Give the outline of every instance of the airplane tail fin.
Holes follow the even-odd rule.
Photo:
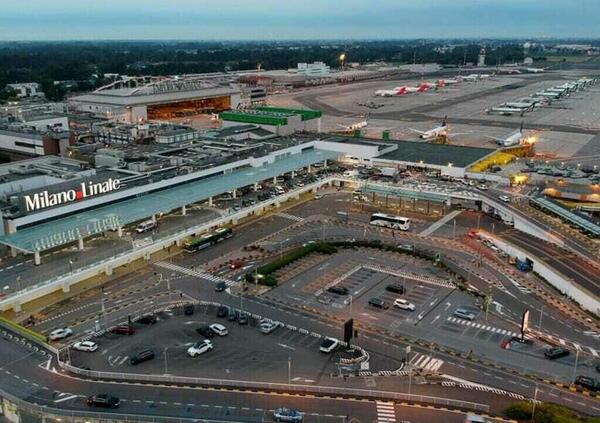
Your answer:
[[[441,126],[447,126],[447,114],[442,121]]]
[[[525,122],[521,121],[520,128],[520,130],[519,130],[521,134],[523,133],[523,129],[524,123]]]

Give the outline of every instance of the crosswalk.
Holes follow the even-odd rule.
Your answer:
[[[519,334],[508,330],[494,327],[490,326],[480,323],[469,321],[461,319],[451,316],[446,319],[450,322],[466,326],[473,327],[473,328],[483,330],[502,335],[514,337],[519,336]]]
[[[275,214],[275,215],[281,217],[298,222],[302,222],[306,219],[294,215],[283,212],[280,212]]]
[[[524,294],[530,294],[531,292],[531,290],[524,286],[519,283],[513,279],[512,278],[508,278],[511,283],[521,292]]]
[[[170,270],[184,274],[208,280],[215,283],[224,282],[228,288],[239,283],[235,281],[225,278],[211,274],[206,272],[194,270],[181,266],[171,263],[162,261],[160,262],[156,262],[155,265]]]
[[[413,367],[422,369],[428,372],[437,372],[444,363],[444,361],[440,359],[433,358],[432,356],[419,354],[417,353],[411,358],[409,362]]]
[[[395,404],[392,402],[388,402],[378,401],[376,402],[377,416],[377,423],[396,423],[395,408]]]

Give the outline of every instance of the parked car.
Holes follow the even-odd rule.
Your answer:
[[[242,267],[244,263],[242,260],[235,260],[230,263],[229,268],[233,270],[238,269]]]
[[[195,357],[209,351],[213,349],[213,345],[211,341],[207,339],[198,342],[188,348],[187,353],[190,357]]]
[[[229,313],[229,308],[226,306],[219,306],[217,310],[217,317],[222,318],[222,317],[226,317]]]
[[[221,292],[225,291],[226,287],[226,283],[222,281],[219,281],[215,286],[215,291],[217,292]]]
[[[286,408],[279,408],[274,410],[273,417],[275,421],[280,422],[287,422],[298,423],[303,421],[303,414],[297,410]]]
[[[153,314],[149,314],[142,316],[138,321],[139,323],[152,325],[156,323],[157,321],[157,316]]]
[[[220,336],[225,336],[229,333],[228,332],[227,328],[223,325],[218,323],[214,323],[209,326],[212,331],[216,334]]]
[[[403,310],[413,311],[416,309],[415,305],[404,299],[403,299],[397,298],[399,299],[395,299],[393,304],[394,306]]]
[[[570,351],[566,349],[558,347],[548,348],[544,353],[544,356],[549,359],[551,360],[560,358],[568,356],[570,353]]]
[[[125,324],[123,325],[119,325],[111,329],[111,332],[116,334],[127,335],[131,335],[135,334],[135,328],[129,325]]]
[[[143,233],[150,231],[158,227],[157,221],[152,220],[148,220],[141,223],[137,225],[136,230],[136,232],[140,234]]]
[[[509,203],[511,201],[510,197],[509,197],[505,195],[501,195],[500,197],[499,195],[499,199],[504,202],[507,203]]]
[[[453,315],[456,317],[467,320],[471,321],[475,319],[475,314],[467,310],[462,308],[459,308],[454,311]]]
[[[248,314],[244,312],[240,312],[238,318],[238,324],[243,325],[244,325],[248,324],[249,321]]]
[[[326,337],[321,343],[320,347],[320,351],[326,353],[330,353],[336,350],[340,345],[339,341],[337,339]]]
[[[199,327],[196,329],[196,332],[203,336],[205,338],[213,338],[215,334],[212,330],[208,325],[204,325]]]
[[[399,284],[389,284],[391,285],[387,285],[385,289],[390,292],[398,294],[404,294],[404,286]]]
[[[347,295],[349,294],[349,290],[345,287],[336,286],[332,286],[327,289],[328,292],[333,293],[339,295]]]
[[[194,305],[190,303],[188,303],[183,306],[184,315],[188,316],[194,314]]]
[[[97,394],[87,398],[86,402],[88,406],[94,407],[117,408],[120,404],[120,399],[116,397],[112,396],[108,394]]]
[[[388,309],[389,307],[385,302],[385,301],[380,298],[371,298],[368,303],[371,306],[377,308],[384,309]]]
[[[599,389],[598,382],[596,379],[589,377],[580,375],[575,378],[574,384],[591,391],[596,391]]]
[[[238,317],[238,313],[239,314],[237,310],[230,308],[227,316],[227,320],[230,321],[236,321]]]
[[[98,345],[94,342],[90,341],[84,341],[80,342],[76,342],[73,346],[73,349],[80,351],[89,352],[93,352],[97,350],[98,349]]]
[[[265,334],[269,334],[279,327],[280,326],[276,323],[271,321],[265,321],[261,322],[260,327],[261,332]]]
[[[136,365],[145,361],[152,360],[155,356],[155,355],[153,351],[149,349],[145,349],[145,350],[140,351],[130,358],[130,364],[132,365]]]
[[[73,331],[69,328],[61,328],[53,331],[48,335],[48,338],[52,341],[63,339],[68,337],[72,335]]]

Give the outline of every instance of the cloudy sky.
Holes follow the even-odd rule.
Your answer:
[[[600,0],[297,0],[0,0],[0,40],[139,39],[305,39],[331,38],[372,38],[533,37],[600,37]]]

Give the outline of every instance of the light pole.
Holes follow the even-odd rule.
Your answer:
[[[479,231],[480,227],[481,214],[478,214],[477,224],[477,228]]]
[[[543,311],[544,305],[541,305],[539,321],[538,326],[538,330],[541,330],[542,319],[543,315]]]
[[[292,356],[288,355],[288,385],[292,384],[291,383],[291,357]]]
[[[453,239],[455,239],[456,231],[456,221],[454,218],[453,223]]]
[[[576,376],[577,366],[578,364],[579,348],[576,348],[576,356],[574,364],[572,379],[574,381]]]
[[[167,375],[168,373],[168,355],[167,357],[168,349],[171,347],[169,346],[168,346],[163,349],[164,361],[164,374]]]
[[[71,259],[69,259],[70,271],[71,275],[73,272],[73,260]]]
[[[534,396],[532,406],[532,411],[531,420],[534,421],[535,410],[536,406],[537,399],[538,387],[537,382],[535,385]]]

